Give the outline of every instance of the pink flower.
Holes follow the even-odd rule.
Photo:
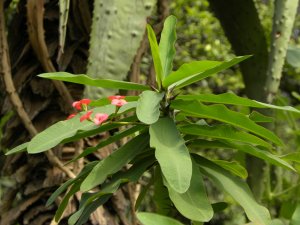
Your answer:
[[[76,116],[78,114],[74,113],[72,114],[71,114],[65,119],[68,120]]]
[[[83,100],[73,102],[72,106],[78,110],[82,110],[82,106],[84,106],[86,109],[86,106],[90,104],[91,100],[89,99],[81,99]]]
[[[91,109],[90,111],[89,111],[85,114],[80,117],[80,122],[84,121],[85,120],[91,120],[91,117],[90,117],[93,112]]]
[[[122,99],[126,98],[125,97],[125,96],[116,95],[114,96],[110,96],[107,98],[111,101],[115,99],[119,99],[117,100]]]
[[[115,106],[120,107],[128,103],[127,102],[127,101],[123,99],[113,99],[111,102],[112,105],[117,105]]]
[[[107,114],[101,113],[96,113],[94,120],[94,122],[96,125],[100,125],[101,124],[107,120],[109,116]]]

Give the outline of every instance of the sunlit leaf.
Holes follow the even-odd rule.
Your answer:
[[[212,61],[204,60],[202,61],[193,61],[188,63],[184,63],[184,64],[180,66],[180,68],[176,71],[171,72],[168,77],[166,77],[163,81],[163,87],[167,87],[171,86],[172,87],[181,83],[188,79],[192,76],[198,73],[201,73],[207,70],[214,68],[222,63],[223,62],[216,61]]]
[[[288,63],[292,66],[296,68],[299,68],[300,66],[300,49],[299,47],[291,46],[289,48],[288,46],[287,52],[286,59]]]
[[[147,30],[148,38],[150,45],[152,56],[156,74],[156,80],[159,90],[161,87],[161,86],[163,78],[163,70],[161,61],[160,57],[159,48],[156,37],[155,33],[150,25],[147,25]]]
[[[168,217],[157,214],[151,213],[138,212],[137,215],[138,219],[142,222],[143,225],[179,225],[184,225],[180,222],[175,220],[175,219]]]
[[[217,186],[225,191],[238,203],[244,208],[246,214],[250,221],[263,225],[268,225],[270,221],[270,215],[267,209],[256,202],[249,188],[246,183],[242,180],[237,178],[232,175],[227,171],[213,163],[209,161],[204,158],[197,155],[193,155],[193,157],[196,161],[202,173],[212,179]]]
[[[193,164],[193,172],[190,185],[188,189],[185,193],[180,193],[176,192],[173,188],[169,186],[168,182],[165,182],[166,186],[167,186],[169,191],[169,195],[174,205],[181,214],[185,217],[190,219],[194,221],[198,221],[207,222],[212,218],[213,214],[213,209],[207,197],[206,191],[204,185],[203,179],[198,167],[194,161]]]
[[[151,89],[147,86],[135,83],[122,81],[113,80],[105,79],[94,79],[86,75],[82,74],[75,75],[70,73],[64,72],[54,72],[52,73],[45,73],[38,75],[40,77],[55,80],[57,80],[69,82],[86,85],[94,86],[98,87],[114,89],[131,90],[148,90]]]
[[[188,79],[181,79],[176,83],[166,80],[163,84],[164,87],[169,87],[172,83],[172,87],[175,86],[175,89],[179,89],[188,85],[192,84],[212,75],[213,75],[228,68],[241,62],[250,57],[251,56],[247,55],[245,56],[239,56],[232,59],[228,61],[222,62],[217,62],[216,61],[215,66],[209,68],[208,66],[204,71],[202,65],[199,70],[196,65],[198,65],[194,62],[182,65],[178,70],[173,73],[170,74],[168,78],[174,75],[175,73],[175,76],[181,76],[176,74],[184,74],[183,76]]]
[[[273,154],[268,151],[260,149],[260,148],[252,146],[253,145],[239,143],[228,141],[207,141],[203,140],[199,139],[201,140],[193,140],[188,143],[188,147],[192,148],[191,152],[198,152],[192,149],[195,148],[216,148],[231,149],[235,149],[264,160],[270,163],[271,164],[285,168],[290,170],[295,171],[295,170],[289,163],[282,159],[280,157]]]
[[[137,125],[121,132],[117,133],[110,137],[105,140],[99,142],[96,146],[90,147],[89,147],[83,151],[83,152],[67,163],[68,164],[75,161],[92,153],[110,144],[134,133],[143,129],[145,127],[142,125]]]
[[[62,141],[67,138],[71,137],[76,134],[79,130],[84,131],[90,130],[94,129],[98,127],[92,122],[86,120],[80,123],[79,117],[84,113],[80,113],[82,114],[76,116],[71,119],[63,121],[58,122],[36,135],[29,143],[27,147],[28,153],[39,153],[47,150],[57,145]],[[92,116],[96,113],[105,113],[109,115],[113,114],[115,110],[115,106],[111,105],[106,106],[94,108]]]
[[[226,123],[242,128],[262,137],[267,139],[278,145],[283,145],[282,141],[272,132],[263,127],[258,125],[247,117],[247,116],[241,113],[230,110],[223,105],[213,105],[207,106],[203,104],[198,101],[192,101],[174,100],[171,105],[174,109],[182,110],[182,111],[190,114],[195,117],[206,118],[217,120]]]
[[[251,144],[264,146],[268,148],[272,147],[271,146],[270,144],[263,140],[251,134],[240,131],[229,125],[224,124],[220,125],[208,126],[210,125],[205,125],[189,124],[191,125],[187,125],[179,127],[179,129],[182,133],[187,134],[210,137],[211,138],[221,139],[234,140],[240,142],[245,142]]]
[[[229,171],[233,174],[238,176],[244,179],[246,179],[248,175],[248,173],[246,169],[237,162],[233,161],[229,162],[224,160],[210,160],[212,161],[216,164],[225,169]]]
[[[104,159],[99,162],[85,179],[82,183],[80,188],[82,192],[87,191],[104,182],[108,176],[113,174],[120,170],[122,167],[132,160],[135,156],[143,151],[148,146],[149,142],[149,133],[143,133],[134,138],[128,142],[119,149],[114,152]]]
[[[300,203],[298,203],[294,212],[292,216],[290,225],[299,225],[300,223]]]
[[[249,114],[249,118],[253,121],[257,123],[267,122],[271,123],[274,122],[274,118],[267,116],[264,115],[256,111],[252,111],[250,115]]]
[[[160,93],[152,91],[144,91],[140,96],[140,97],[137,103],[136,113],[139,120],[144,123],[149,124],[155,123],[159,118],[160,114],[160,109],[159,111],[161,101],[164,96],[164,93]]]
[[[166,19],[164,23],[164,26],[161,34],[159,46],[159,50],[162,68],[163,75],[162,77],[164,78],[168,76],[172,70],[173,65],[173,60],[175,56],[176,51],[175,51],[176,33],[176,22],[177,20],[175,16],[171,15],[166,18]]]
[[[5,155],[9,155],[17,153],[23,152],[27,150],[27,145],[28,147],[29,142],[26,142],[22,144],[17,146],[14,148],[5,153]]]
[[[192,176],[192,164],[188,149],[187,148],[183,139],[178,131],[174,122],[171,118],[165,117],[166,118],[161,118],[155,123],[150,125],[150,146],[155,148],[155,155],[160,165],[162,172],[168,183],[174,190],[180,193],[187,191],[190,185],[190,181]]]
[[[278,106],[270,104],[264,103],[258,101],[252,100],[238,96],[233,93],[225,93],[221,94],[217,94],[219,95],[214,94],[210,94],[190,95],[180,95],[176,97],[176,99],[189,100],[197,100],[202,102],[215,103],[244,106],[256,108],[268,108],[280,110],[289,111],[293,112],[300,113],[300,111],[293,107],[289,106]]]

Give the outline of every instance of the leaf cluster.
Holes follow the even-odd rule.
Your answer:
[[[26,151],[31,154],[43,152],[59,144],[71,142],[76,140],[120,127],[125,127],[121,131],[102,141],[97,146],[86,149],[83,153],[72,160],[73,161],[86,156],[111,143],[125,137],[130,137],[129,141],[106,158],[88,163],[77,177],[69,180],[56,190],[48,200],[47,205],[52,204],[57,197],[64,192],[66,193],[55,216],[57,222],[61,217],[70,199],[78,190],[83,192],[78,211],[69,218],[69,224],[84,224],[92,212],[98,207],[102,205],[124,184],[130,182],[137,182],[146,171],[156,171],[147,188],[152,185],[156,188],[154,195],[164,195],[163,197],[154,196],[155,203],[161,215],[150,213],[138,213],[138,217],[143,224],[148,225],[154,224],[171,225],[178,225],[182,223],[168,217],[168,210],[162,210],[174,206],[180,214],[195,224],[211,220],[215,212],[224,209],[224,204],[211,202],[207,194],[204,178],[208,178],[222,191],[230,195],[238,204],[242,206],[249,220],[256,224],[271,224],[271,218],[267,209],[256,202],[245,180],[247,173],[246,169],[239,163],[213,159],[201,155],[202,149],[220,149],[225,151],[231,149],[255,156],[272,164],[293,171],[295,170],[290,164],[275,153],[275,146],[284,146],[283,142],[274,133],[257,123],[273,121],[257,112],[249,115],[230,109],[228,105],[256,108],[267,108],[300,113],[297,109],[287,106],[283,107],[263,103],[240,97],[232,93],[226,93],[218,95],[210,94],[186,95],[180,95],[180,89],[200,81],[249,58],[251,56],[239,56],[226,61],[196,61],[183,64],[178,70],[173,71],[173,61],[175,56],[176,26],[176,19],[173,15],[166,19],[159,45],[151,26],[147,26],[148,35],[156,73],[156,87],[151,88],[145,85],[128,82],[100,79],[93,79],[85,75],[75,75],[63,72],[42,74],[39,77],[106,88],[144,91],[137,97],[126,97],[129,102],[118,110],[105,99],[101,99],[93,102],[94,113],[100,112],[105,113],[114,118],[98,127],[89,121],[79,122],[80,114],[69,120],[58,122],[37,135],[30,142],[20,145],[6,154]],[[146,192],[142,191],[136,206],[137,210]],[[132,166],[125,172],[122,168],[128,164]]]

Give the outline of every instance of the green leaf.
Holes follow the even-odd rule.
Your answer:
[[[80,182],[76,182],[78,183],[74,183],[69,192],[65,195],[60,204],[55,214],[55,221],[59,221],[59,220],[61,217],[63,213],[69,202],[69,199],[78,191],[80,186]]]
[[[160,165],[162,172],[168,183],[174,190],[180,193],[187,191],[190,185],[190,181],[192,176],[192,164],[188,149],[187,148],[183,139],[178,131],[175,123],[171,118],[165,117],[167,118],[161,118],[155,123],[150,125],[150,146],[156,149],[155,155]]]
[[[246,214],[250,221],[254,222],[261,225],[268,225],[270,221],[270,215],[267,209],[256,202],[249,188],[245,182],[235,177],[225,170],[213,163],[209,161],[204,158],[197,155],[193,155],[193,157],[196,161],[200,168],[201,172],[213,180],[217,185],[219,187],[225,191],[236,201],[244,208]]]
[[[233,161],[230,162],[222,160],[210,160],[213,162],[223,168],[229,171],[233,174],[238,176],[244,179],[246,179],[248,175],[247,170],[237,162]]]
[[[60,143],[65,139],[73,136],[80,130],[85,131],[94,129],[99,127],[92,122],[86,120],[80,123],[79,117],[85,113],[81,113],[81,114],[74,117],[74,118],[56,123],[35,136],[30,142],[27,147],[28,153],[33,154],[42,152],[52,148]],[[106,105],[108,106],[94,108],[92,116],[96,113],[105,113],[109,115],[113,114],[115,110],[115,106],[111,105]]]
[[[271,145],[265,141],[251,134],[240,131],[229,125],[224,124],[211,126],[207,125],[203,125],[191,124],[192,125],[187,125],[179,127],[179,131],[180,131],[185,134],[187,134],[203,136],[220,139],[230,140],[248,143],[256,145],[260,145],[269,148],[271,147]]]
[[[274,118],[266,116],[256,111],[252,111],[250,115],[249,114],[249,118],[253,121],[257,123],[267,122],[271,123],[274,122]]]
[[[161,170],[159,166],[156,166],[154,174],[154,190],[153,199],[155,206],[155,212],[162,215],[169,215],[172,210],[173,206],[169,196],[168,190],[166,186],[164,185],[163,180],[163,176],[161,172]]]
[[[190,95],[180,95],[176,97],[176,99],[189,100],[197,100],[203,102],[216,103],[234,105],[244,106],[256,108],[269,108],[273,109],[289,111],[293,112],[300,113],[300,111],[293,107],[289,106],[278,106],[270,104],[264,103],[258,101],[252,100],[238,96],[233,93],[224,93],[222,94],[217,94],[219,95],[214,94],[210,94]]]
[[[136,200],[135,205],[135,211],[139,211],[138,210],[146,195],[147,195],[150,188],[153,184],[153,179],[151,179],[146,186],[142,186],[141,189],[141,190]]]
[[[142,125],[137,125],[121,132],[117,133],[110,137],[98,143],[97,145],[93,147],[89,147],[86,149],[80,154],[68,162],[66,165],[73,162],[90,154],[108,145],[132,134],[143,129],[145,127]]]
[[[148,124],[152,124],[156,122],[159,118],[160,114],[160,103],[164,96],[164,93],[160,93],[152,91],[145,91],[140,94],[140,97],[137,103],[136,112],[138,119],[142,122]]]
[[[226,148],[224,149],[230,148],[229,146],[221,141],[219,141],[215,140],[211,141],[200,139],[195,139],[197,140],[192,140],[187,143],[187,144],[189,147],[191,152],[194,152],[193,148],[202,148],[200,149],[209,148]]]
[[[234,149],[236,149],[242,151],[246,153],[262,159],[274,165],[282,167],[290,170],[295,171],[295,170],[289,163],[275,155],[267,151],[259,149],[260,148],[256,147],[246,144],[242,144],[230,142],[227,142],[228,146]]]
[[[61,143],[67,143],[78,140],[82,138],[83,138],[91,136],[107,131],[123,126],[124,126],[123,122],[136,122],[137,120],[137,118],[134,114],[134,116],[123,118],[125,119],[118,120],[117,124],[113,122],[109,123],[103,124],[99,127],[100,126],[94,126],[93,128],[86,130],[78,130],[78,132],[74,135],[63,140]],[[120,111],[122,108],[121,106],[121,108]]]
[[[287,54],[286,59],[289,64],[295,68],[299,68],[300,66],[300,49],[299,47],[291,46],[287,48]]]
[[[121,168],[129,162],[137,155],[143,151],[148,146],[149,142],[149,137],[148,133],[143,133],[134,138],[128,142],[118,150],[114,152],[106,158],[100,161],[93,169],[83,182],[80,189],[84,192],[89,190],[100,184],[102,184],[108,176],[113,174],[120,170]]]
[[[111,101],[107,98],[109,97],[105,97],[105,98],[98,99],[96,100],[92,100],[92,102],[90,104],[91,107],[97,107],[111,104]],[[139,97],[137,96],[125,96],[125,100],[128,102],[132,102],[137,101]]]
[[[65,191],[68,187],[76,182],[76,179],[69,179],[54,192],[47,201],[46,203],[46,207],[49,207],[61,193]]]
[[[228,203],[224,202],[215,202],[217,203],[213,203],[212,206],[214,212],[217,213],[215,212],[220,212],[227,208],[228,207]]]
[[[86,217],[90,215],[96,208],[93,206],[94,202],[98,202],[97,207],[105,203],[113,193],[115,193],[123,183],[130,182],[137,182],[140,177],[155,160],[153,156],[150,156],[136,163],[128,170],[124,172],[120,172],[112,176],[111,180],[107,183],[102,186],[101,191],[92,194],[88,193],[84,193],[80,202],[79,210],[75,213],[69,218],[69,225],[78,224],[82,224],[82,221],[86,221]]]
[[[232,66],[250,57],[250,55],[245,55],[247,56],[239,56],[225,62],[215,62],[215,66],[213,66],[207,69],[203,70],[203,66],[200,67],[200,71],[195,65],[197,65],[193,62],[192,62],[188,64],[184,67],[183,66],[179,68],[180,73],[186,75],[183,77],[189,77],[186,79],[184,79],[178,82],[179,83],[169,82],[165,81],[163,84],[164,87],[170,87],[170,84],[175,84],[171,86],[176,86],[175,89],[179,89],[186,86],[199,81],[205,78],[215,74]],[[173,73],[168,76],[171,77]],[[175,73],[178,71],[174,72]]]
[[[300,163],[300,152],[293,152],[289,153],[285,155],[281,156],[281,160],[282,159],[293,162],[298,163]]]
[[[70,179],[63,184],[53,193],[52,194],[49,198],[46,203],[46,207],[50,206],[60,194],[64,192],[69,186],[73,184],[78,180],[86,176],[92,169],[96,164],[98,162],[92,162],[87,164],[86,164],[83,169],[77,176],[76,178],[72,179]]]
[[[147,90],[151,89],[147,86],[135,83],[129,82],[121,81],[106,79],[94,79],[86,75],[82,74],[76,75],[65,72],[55,72],[51,73],[45,73],[38,75],[40,77],[55,80],[57,80],[69,82],[86,85],[94,86],[98,87],[115,89],[130,90]]]
[[[6,156],[9,155],[22,152],[26,151],[27,147],[29,143],[30,142],[26,142],[22,144],[17,146],[14,148],[5,153]]]
[[[155,33],[150,25],[147,25],[148,40],[149,40],[152,56],[155,69],[156,73],[156,80],[158,87],[158,89],[161,89],[161,86],[163,78],[163,72],[162,65],[160,57],[159,48],[156,37]]]
[[[213,141],[197,140],[193,140],[187,144],[191,148],[215,148],[232,149],[236,149],[243,152],[264,160],[276,166],[278,166],[294,171],[296,170],[288,163],[284,160],[283,160],[278,156],[275,155],[267,151],[259,149],[260,148],[247,144],[241,144],[228,141]],[[192,152],[198,152],[196,151],[192,150]]]
[[[163,78],[167,77],[171,72],[172,70],[173,64],[173,60],[175,56],[176,52],[175,50],[176,34],[176,22],[177,20],[175,16],[171,15],[166,18],[164,25],[161,35],[159,46],[159,50],[162,68],[163,74]]]
[[[279,219],[275,219],[271,221],[270,225],[284,225],[286,224]],[[255,225],[257,224],[252,224]],[[290,225],[292,225],[291,223]]]
[[[102,205],[109,200],[109,198],[113,195],[111,194],[104,194],[90,204],[85,207],[82,207],[68,219],[68,224],[71,225],[75,225],[73,224],[80,225],[85,224],[88,220],[90,217],[91,213],[95,211],[98,207]],[[84,197],[86,201],[87,198],[86,196],[94,195],[90,193],[85,193],[82,196],[82,200]]]
[[[242,128],[262,137],[267,139],[278,145],[283,145],[282,141],[272,132],[263,127],[258,125],[247,117],[246,115],[230,110],[223,105],[213,105],[207,106],[197,101],[190,101],[176,100],[172,102],[171,106],[175,109],[181,110],[194,116],[202,118],[207,118],[216,120],[236,126]]]
[[[190,219],[194,221],[206,222],[210,220],[213,216],[213,209],[207,197],[202,176],[200,172],[198,167],[194,161],[193,163],[193,172],[190,185],[188,189],[185,193],[180,193],[176,192],[173,188],[169,186],[168,182],[165,182],[166,186],[167,186],[169,191],[169,195],[177,210],[185,217]]]
[[[141,212],[137,213],[137,218],[141,221],[143,225],[183,225],[182,223],[173,219],[169,217],[163,216],[158,214],[150,213]]]
[[[166,77],[163,81],[163,85],[165,88],[170,86],[172,87],[177,85],[185,81],[191,77],[192,76],[214,68],[222,63],[223,62],[215,61],[209,61],[206,60],[202,61],[194,61],[187,63],[185,63],[179,67],[180,68],[176,71],[171,72],[168,77]]]
[[[290,225],[299,225],[300,223],[300,203],[298,203],[294,212],[292,216]]]

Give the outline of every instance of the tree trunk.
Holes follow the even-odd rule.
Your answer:
[[[233,49],[237,55],[245,55],[250,54],[254,56],[239,65],[241,69],[245,85],[246,93],[249,98],[261,101],[265,101],[264,91],[267,73],[268,54],[267,47],[266,37],[265,37],[263,28],[259,20],[258,14],[253,1],[249,0],[241,1],[237,0],[221,1],[215,0],[209,0],[211,8],[219,20],[227,37],[231,44]],[[257,199],[261,199],[265,185],[264,175],[265,173],[264,169],[265,163],[261,160],[251,156],[247,156],[246,162],[247,164],[247,169],[249,173],[248,182],[256,198]]]
[[[279,0],[275,0],[275,8],[273,22],[273,27],[270,53],[268,53],[268,48],[264,30],[259,20],[258,14],[254,4],[253,0],[246,0],[242,1],[236,0],[221,1],[215,0],[209,0],[211,8],[218,18],[236,54],[238,55],[253,54],[252,58],[240,64],[241,69],[246,89],[246,93],[249,98],[265,102],[272,103],[274,97],[278,90],[283,66],[286,54],[288,42],[290,37],[293,24],[298,4],[298,0],[289,0],[285,1]],[[265,190],[265,186],[270,187],[269,181],[270,171],[263,161],[247,155],[247,168],[249,172],[248,182],[256,198],[260,200]],[[271,113],[264,110],[265,115]]]

